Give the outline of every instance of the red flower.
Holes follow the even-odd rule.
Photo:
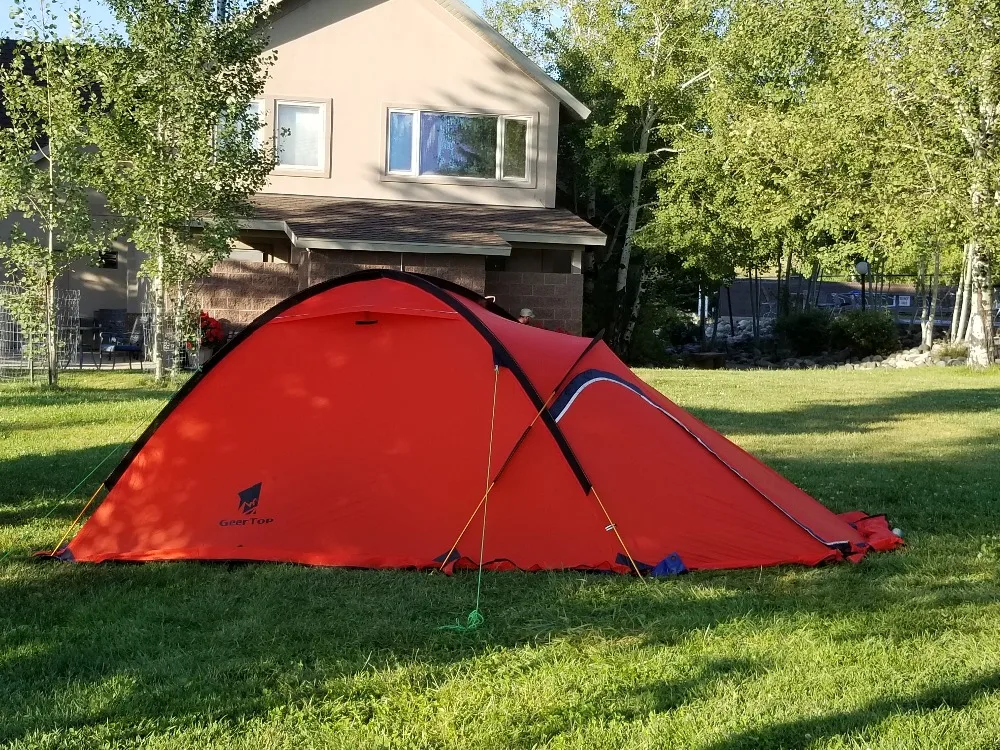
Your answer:
[[[212,345],[220,343],[224,340],[224,334],[222,324],[217,320],[213,318],[204,311],[199,312],[199,326],[201,333],[201,341],[202,345]]]

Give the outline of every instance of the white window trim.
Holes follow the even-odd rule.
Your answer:
[[[452,181],[477,184],[497,184],[507,186],[530,186],[533,182],[536,154],[534,147],[537,120],[534,116],[523,114],[504,114],[489,112],[469,112],[438,109],[427,107],[421,108],[389,106],[385,111],[385,142],[383,166],[385,175],[390,178],[402,178],[415,181]],[[478,117],[494,117],[497,121],[496,171],[493,177],[446,175],[420,172],[420,150],[419,146],[421,113]],[[523,121],[526,125],[525,152],[525,176],[504,176],[503,171],[503,159],[505,123],[512,120]],[[391,117],[392,113],[405,113],[412,115],[411,151],[410,170],[390,169],[391,133]]]
[[[319,107],[321,131],[320,139],[321,149],[319,166],[297,165],[276,163],[273,174],[284,175],[329,176],[331,128],[330,107],[328,100],[281,98],[277,97],[273,99],[273,113],[271,131],[276,152],[279,148],[280,140],[280,109],[281,105]],[[280,160],[280,153],[276,153],[276,158]]]

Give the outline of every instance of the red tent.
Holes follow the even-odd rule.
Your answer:
[[[55,554],[66,561],[259,560],[375,568],[429,568],[479,564],[496,569],[591,569],[664,573],[794,563],[814,565],[900,544],[880,517],[840,517],[638,379],[604,343],[521,325],[483,297],[445,281],[388,270],[361,272],[309,288],[265,313],[184,385],[105,482],[108,494],[74,539]]]

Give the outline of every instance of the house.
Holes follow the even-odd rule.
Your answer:
[[[229,259],[218,264],[196,290],[196,299],[210,314],[240,328],[270,306],[305,287],[361,268],[394,268],[436,275],[492,296],[509,311],[531,306],[541,324],[580,333],[582,322],[582,252],[587,245],[604,245],[604,235],[578,216],[556,206],[556,159],[560,119],[588,117],[590,110],[458,0],[284,0],[278,3],[269,34],[277,59],[262,95],[252,106],[263,120],[261,140],[276,139],[280,161],[264,190],[255,197],[255,216],[245,222]],[[104,256],[105,268],[76,267],[66,285],[81,289],[83,316],[100,307],[124,307],[138,313],[144,294],[136,273],[141,257],[134,249],[118,248]]]

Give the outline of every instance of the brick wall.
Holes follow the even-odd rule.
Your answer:
[[[214,266],[210,276],[197,282],[192,292],[192,302],[217,319],[228,321],[230,330],[242,328],[266,310],[299,290],[326,280],[364,269],[383,268],[400,269],[400,254],[357,251],[313,251],[303,255],[301,263],[297,265],[280,263],[233,260],[222,261]],[[485,290],[485,257],[453,254],[404,254],[404,270],[428,274],[449,280],[480,292]]]
[[[536,316],[536,323],[546,328],[556,329],[561,328],[571,333],[580,334],[582,330],[583,276],[579,274],[490,271],[486,273],[486,294],[495,296],[498,304],[516,316],[521,308],[531,308]]]
[[[483,293],[485,281],[485,260],[483,256],[452,254],[390,253],[359,251],[319,251],[313,250],[304,262],[309,264],[308,285],[313,285],[329,279],[364,269],[400,269],[402,259],[404,271],[434,275]]]
[[[210,276],[197,282],[192,293],[192,301],[215,318],[228,321],[232,329],[242,328],[263,312],[296,292],[298,288],[298,268],[290,264],[227,260],[215,264]]]

